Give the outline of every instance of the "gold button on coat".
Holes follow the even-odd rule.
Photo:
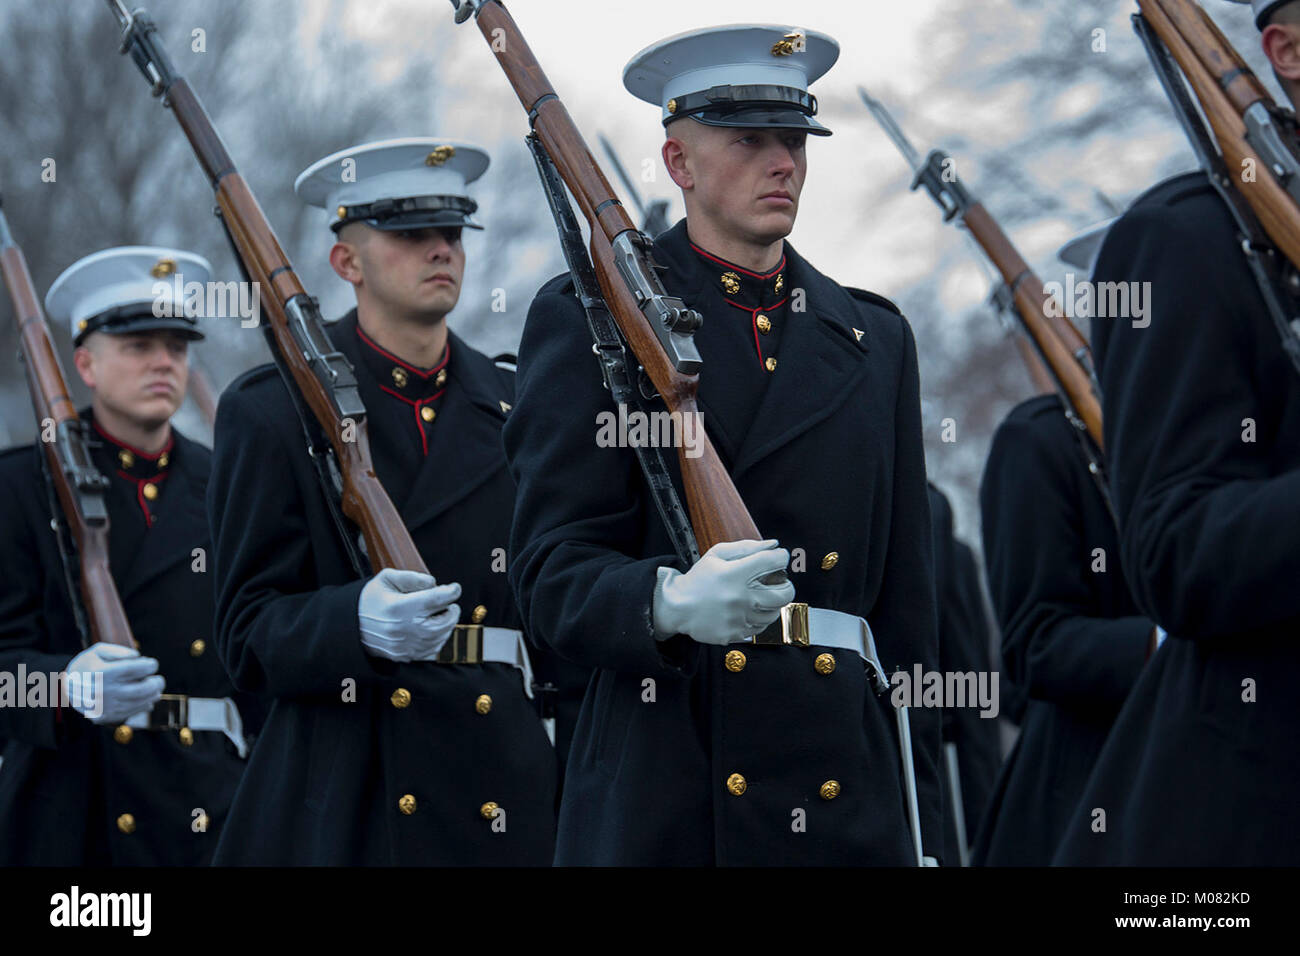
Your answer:
[[[187,727],[182,727],[179,731],[179,739],[181,744],[187,747],[192,746],[194,739],[194,734],[191,728]]]
[[[421,408],[420,413],[421,418],[426,422],[432,422],[436,416],[436,412],[431,406],[425,406]]]
[[[124,813],[119,815],[116,821],[117,826],[120,831],[125,834],[129,834],[134,832],[136,828],[135,820],[132,814],[128,813]]]
[[[129,450],[121,450],[118,454],[119,461],[123,468],[127,469],[131,468],[134,463],[134,456]]]
[[[836,660],[832,654],[828,653],[821,653],[815,659],[814,664],[816,672],[823,675],[828,675],[834,671],[836,666]]]
[[[394,367],[391,371],[392,378],[397,387],[402,388],[406,386],[408,379],[407,373],[399,367]]]
[[[163,452],[158,458],[157,463],[159,468],[166,468],[169,463],[169,456],[167,452]]]
[[[192,657],[199,657],[206,651],[206,642],[202,639],[195,639],[190,646],[190,653]]]
[[[733,773],[728,778],[726,784],[728,791],[733,795],[739,796],[746,792],[747,786],[747,782],[741,774],[737,773]]]
[[[764,364],[767,371],[774,372],[777,365],[777,359],[774,357],[768,357]]]
[[[435,384],[438,388],[444,386],[447,378],[447,373],[445,369],[438,372],[435,378]]]
[[[837,552],[832,551],[824,556],[821,562],[821,566],[822,570],[829,570],[833,568],[838,564],[839,556]]]
[[[841,787],[838,781],[834,780],[828,780],[821,785],[819,793],[822,799],[827,800],[834,799],[841,792]]]
[[[417,808],[417,801],[413,794],[403,794],[398,801],[398,806],[401,813],[405,815],[411,815],[415,813]]]
[[[734,673],[738,673],[744,669],[747,663],[746,655],[742,652],[737,650],[731,650],[726,653],[724,657],[724,665],[726,669]]]
[[[157,486],[151,483],[147,483],[143,485],[142,492],[144,498],[151,501],[157,499],[159,492]]]
[[[492,698],[486,694],[480,694],[475,701],[475,709],[478,714],[485,715],[489,713],[492,707]]]
[[[116,742],[124,745],[130,742],[133,737],[133,728],[125,724],[121,724],[114,729],[113,737]]]
[[[403,709],[411,704],[412,696],[408,690],[404,688],[398,688],[390,695],[390,701],[395,708],[399,709]]]
[[[490,801],[483,804],[480,808],[480,815],[485,819],[492,820],[496,812],[500,807],[496,802]]]
[[[772,325],[768,317],[764,315],[757,316],[756,323],[757,327],[760,333],[767,334],[770,332]]]
[[[473,624],[481,624],[485,619],[487,615],[487,611],[486,607],[482,605],[478,605],[473,610],[471,618]]]

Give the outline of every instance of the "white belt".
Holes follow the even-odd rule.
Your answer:
[[[142,711],[129,717],[124,724],[139,729],[162,730],[187,728],[192,731],[220,731],[234,744],[241,758],[247,756],[247,747],[242,728],[242,720],[234,701],[229,698],[204,698],[173,694],[164,694],[148,712]]]
[[[791,603],[781,608],[781,617],[762,632],[752,636],[747,640],[760,645],[826,646],[856,652],[868,667],[876,691],[882,694],[890,685],[880,661],[870,626],[864,618],[842,612],[814,607],[799,603]]]

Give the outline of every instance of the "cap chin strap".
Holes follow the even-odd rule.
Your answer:
[[[477,210],[477,203],[468,197],[454,196],[423,196],[397,199],[383,199],[371,203],[338,207],[339,218],[331,227],[336,231],[348,223],[358,221],[382,221],[402,214],[418,212],[437,212],[450,211],[467,217]],[[447,223],[448,227],[459,224]]]

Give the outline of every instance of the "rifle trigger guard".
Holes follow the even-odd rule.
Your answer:
[[[643,366],[638,365],[637,370],[637,383],[638,389],[643,398],[649,401],[658,400],[660,396],[650,379],[648,374]]]

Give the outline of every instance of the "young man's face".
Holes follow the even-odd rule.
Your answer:
[[[358,287],[358,293],[368,296],[387,313],[401,317],[440,321],[458,302],[464,273],[465,255],[458,228],[434,228],[393,231],[376,230],[362,223],[346,228],[340,239],[353,250],[350,274],[339,273]]]
[[[729,236],[757,244],[769,244],[787,236],[793,228],[806,172],[806,133],[797,130],[714,127],[685,118],[668,127],[669,136],[683,143],[685,182],[676,176],[696,214],[705,216]]]
[[[157,427],[171,418],[183,403],[188,381],[188,339],[181,333],[169,329],[126,334],[91,333],[74,354],[74,363],[85,384],[95,391],[96,400],[115,413],[145,428]]]

